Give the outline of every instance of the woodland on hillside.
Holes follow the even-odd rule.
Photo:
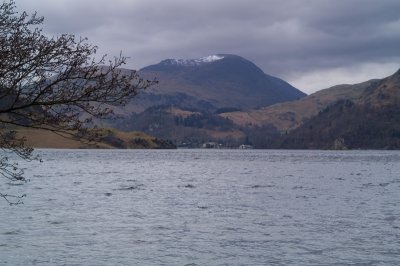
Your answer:
[[[397,105],[382,106],[376,107],[369,105],[362,105],[346,100],[342,100],[326,108],[317,115],[306,122],[301,126],[288,134],[285,134],[275,139],[272,144],[271,148],[316,149],[400,149],[400,110]]]

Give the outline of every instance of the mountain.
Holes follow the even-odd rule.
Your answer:
[[[313,94],[297,101],[270,106],[258,111],[228,113],[223,116],[239,123],[249,122],[253,118],[253,128],[268,125],[278,130],[274,135],[265,136],[261,140],[257,139],[257,146],[268,148],[324,149],[400,149],[400,70],[391,76],[380,80],[375,79],[360,84],[336,86]]]
[[[391,76],[381,80],[376,80],[372,85],[365,89],[359,98],[352,100],[341,100],[329,106],[305,123],[287,135],[280,138],[280,142],[277,142],[279,148],[312,148],[329,149],[333,148],[338,149],[400,149],[400,70]]]
[[[236,55],[219,54],[196,59],[166,59],[157,64],[148,66],[139,71],[139,75],[145,79],[157,79],[159,83],[138,95],[129,105],[118,112],[126,116],[123,120],[111,121],[106,125],[126,131],[141,131],[159,138],[169,139],[180,145],[197,147],[208,141],[215,141],[222,142],[227,146],[240,144],[246,137],[246,133],[241,126],[235,124],[230,120],[221,116],[222,113],[258,108],[281,102],[291,101],[305,97],[305,94],[281,79],[266,74],[252,62]]]
[[[160,83],[139,96],[132,104],[132,110],[139,112],[144,110],[151,106],[162,105],[174,106],[183,109],[189,109],[203,111],[214,111],[221,108],[233,108],[246,110],[252,108],[266,106],[280,102],[295,100],[303,97],[306,95],[281,79],[266,74],[258,67],[253,63],[239,56],[233,55],[222,54],[218,55],[213,55],[197,59],[184,60],[170,59],[164,60],[157,64],[146,67],[140,70],[139,73],[143,78],[151,79],[156,77]]]

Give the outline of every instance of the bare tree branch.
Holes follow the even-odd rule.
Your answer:
[[[44,19],[36,14],[30,15],[24,12],[20,14],[16,10],[15,1],[11,0],[0,5],[0,149],[11,151],[26,160],[31,159],[33,149],[26,147],[24,138],[17,138],[16,133],[12,130],[12,126],[36,128],[60,133],[73,135],[90,140],[96,136],[95,130],[87,128],[92,118],[105,118],[113,115],[113,106],[124,106],[141,91],[157,82],[154,80],[142,80],[135,71],[126,70],[121,68],[126,62],[127,58],[121,54],[110,60],[103,56],[96,60],[97,47],[87,43],[87,39],[65,34],[49,38],[43,34],[40,27]],[[0,175],[12,181],[24,181],[23,173],[4,156],[0,161]],[[15,201],[10,201],[11,196],[6,194],[0,194],[4,198],[9,202],[20,202],[21,198],[17,197]]]

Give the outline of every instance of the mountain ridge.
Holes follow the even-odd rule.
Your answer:
[[[236,55],[222,54],[210,56],[204,58],[213,58],[217,60],[202,60],[207,62],[199,64],[175,64],[180,60],[170,59],[164,60],[157,64],[142,68],[139,73],[146,78],[155,77],[159,80],[159,84],[149,90],[149,94],[160,95],[171,95],[179,93],[183,93],[190,97],[195,97],[202,101],[208,102],[216,108],[233,107],[246,109],[269,105],[279,102],[297,99],[305,96],[305,94],[281,79],[265,74],[262,70],[253,63],[242,57]],[[190,63],[199,59],[189,59]],[[135,103],[140,104],[140,100]]]

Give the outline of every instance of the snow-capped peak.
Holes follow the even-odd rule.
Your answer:
[[[210,55],[208,56],[196,59],[172,59],[164,60],[164,63],[175,65],[190,66],[195,66],[202,65],[202,64],[214,62],[220,60],[224,58],[224,56],[216,55]]]

